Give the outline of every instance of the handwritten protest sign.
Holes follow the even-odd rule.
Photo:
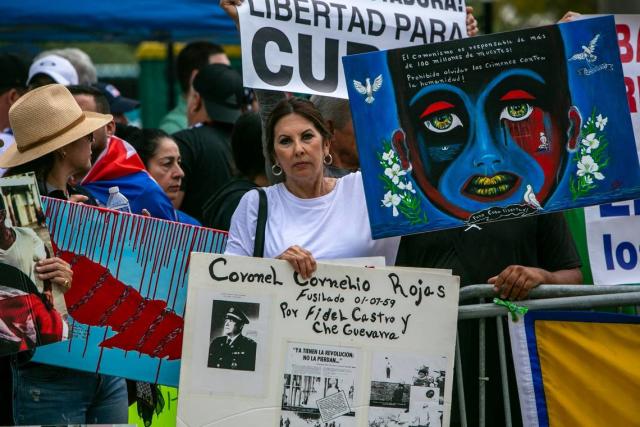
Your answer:
[[[334,423],[345,427],[371,425],[379,420],[401,419],[410,422],[441,413],[447,423],[450,409],[459,279],[448,274],[416,269],[370,268],[319,263],[314,277],[303,279],[285,261],[193,253],[190,275],[180,387],[178,425],[199,426],[212,424],[223,426],[254,425],[287,425],[293,427]]]
[[[248,87],[315,94],[347,98],[347,92],[340,58],[346,55],[396,47],[439,42],[466,37],[465,0],[411,0],[375,2],[368,0],[340,0],[334,1],[312,0],[281,1],[269,0],[248,0],[238,9],[240,21],[244,85]]]
[[[585,208],[585,222],[591,270],[596,284],[606,285],[615,284],[640,283],[639,259],[640,255],[640,200],[636,200]],[[633,125],[637,150],[640,158],[640,15],[615,15],[616,27],[627,97]]]
[[[63,294],[66,289],[65,283],[60,278],[53,280],[40,280],[36,273],[36,263],[54,256],[51,245],[51,239],[45,224],[37,184],[33,173],[0,178],[0,355],[12,354],[46,344],[58,342],[66,339],[68,335],[67,311]]]
[[[71,264],[74,274],[72,286],[65,296],[70,318],[70,335],[68,341],[39,348],[34,357],[34,361],[76,369],[113,375],[144,381],[176,386],[178,382],[186,293],[186,283],[190,251],[221,252],[226,241],[225,233],[214,230],[87,206],[43,197],[43,205],[54,245],[60,256]]]
[[[627,199],[640,195],[640,173],[624,86],[613,17],[602,17],[563,24],[422,46],[344,57],[350,100],[372,231],[374,238],[481,223]],[[364,95],[360,86],[371,87]]]

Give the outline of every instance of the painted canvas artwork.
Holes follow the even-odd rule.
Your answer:
[[[627,199],[640,196],[640,173],[621,67],[613,17],[601,17],[569,23],[428,45],[343,57],[345,70],[370,219],[374,238],[415,233],[525,216]]]
[[[72,286],[64,295],[69,314],[69,340],[38,349],[33,360],[39,362],[173,386],[178,386],[183,332],[188,270],[191,251],[217,253],[223,251],[226,241],[226,233],[219,231],[56,200],[43,198],[44,211],[56,253],[71,264],[74,274]]]

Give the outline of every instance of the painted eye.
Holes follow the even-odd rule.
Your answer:
[[[533,111],[533,107],[531,104],[524,102],[519,102],[521,103],[510,104],[504,107],[500,115],[500,119],[505,119],[511,121],[521,121],[527,119],[531,115]]]
[[[427,119],[424,123],[428,130],[438,133],[443,133],[448,132],[458,127],[462,127],[463,125],[460,119],[456,114],[452,113],[443,113],[434,115]]]

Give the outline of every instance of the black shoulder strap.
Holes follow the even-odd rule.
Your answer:
[[[264,251],[265,232],[268,210],[267,196],[265,191],[261,188],[257,188],[259,195],[259,206],[255,237],[254,244],[254,248],[253,257],[263,257]]]

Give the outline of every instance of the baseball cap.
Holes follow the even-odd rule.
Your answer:
[[[76,71],[72,64],[66,59],[57,55],[48,55],[34,61],[31,65],[29,69],[27,84],[29,84],[34,76],[38,74],[46,74],[55,80],[55,82],[66,86],[78,84],[78,76]]]
[[[240,323],[247,324],[249,323],[249,320],[247,316],[242,311],[235,307],[230,307],[227,312],[225,316],[225,317]]]
[[[241,108],[244,91],[241,75],[228,65],[216,63],[217,64],[209,64],[200,69],[193,82],[193,87],[200,95],[204,101],[207,113],[212,120],[220,122],[233,124],[241,114]]]
[[[28,76],[28,66],[21,58],[14,54],[4,53],[0,55],[0,89],[7,88],[13,88],[26,87],[26,83]]]
[[[101,82],[97,82],[94,86],[104,94],[109,104],[111,113],[114,114],[122,114],[133,110],[139,107],[140,101],[122,96],[119,90],[112,84]]]

